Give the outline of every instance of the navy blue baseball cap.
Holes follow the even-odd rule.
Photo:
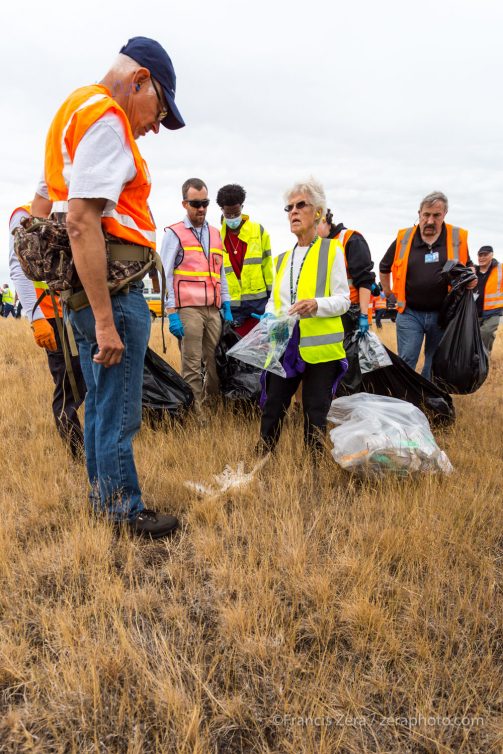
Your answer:
[[[171,130],[176,130],[186,125],[175,103],[176,77],[173,65],[169,56],[162,46],[157,41],[144,37],[138,36],[132,38],[121,48],[120,53],[128,56],[144,67],[148,69],[152,76],[161,86],[170,112],[162,122],[163,126]]]

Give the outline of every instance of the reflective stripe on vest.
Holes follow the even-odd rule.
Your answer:
[[[348,229],[341,229],[337,237],[337,239],[341,242],[344,253],[344,258],[349,287],[351,304],[359,304],[359,290],[353,285],[353,280],[350,276],[346,254],[346,245],[355,231]]]
[[[75,153],[82,138],[89,128],[107,113],[112,112],[118,117],[124,130],[125,140],[131,151],[135,164],[136,176],[124,186],[114,209],[104,212],[102,218],[102,227],[110,234],[126,241],[155,249],[155,226],[148,204],[148,198],[150,191],[150,178],[147,166],[140,154],[125,112],[112,97],[110,91],[102,85],[92,85],[75,90],[65,101],[56,114],[51,124],[46,142],[45,169],[45,178],[50,198],[53,202],[53,212],[67,212],[68,190]]]
[[[397,309],[401,314],[406,306],[406,282],[408,259],[415,234],[419,226],[399,230],[397,237],[395,255],[392,267],[393,291],[397,300]],[[468,247],[467,240],[468,232],[461,228],[445,223],[447,255],[447,259],[458,261],[466,265],[468,260]]]
[[[224,260],[224,269],[232,306],[237,309],[242,301],[249,301],[266,299],[272,284],[272,261],[270,248],[263,249],[265,229],[258,223],[250,221],[248,216],[244,214],[245,221],[238,232],[238,238],[247,245],[241,272],[240,279],[236,275],[232,266],[229,254],[225,245],[225,239],[227,232],[227,227],[224,221],[221,229],[222,249]]]
[[[299,350],[302,359],[308,363],[318,363],[341,359],[346,356],[343,346],[344,332],[341,317],[314,317],[300,318],[299,324],[300,332]],[[303,265],[298,283],[297,300],[330,296],[330,273],[337,253],[343,253],[342,245],[335,239],[318,239],[308,252]],[[280,292],[282,280],[285,274],[290,274],[292,252],[288,250],[277,258],[276,273],[272,293],[276,313],[279,314],[281,310]]]
[[[175,300],[175,306],[179,308],[191,306],[214,306],[221,308],[221,273],[223,265],[222,244],[219,231],[215,227],[209,226],[209,253],[207,258],[199,240],[191,228],[187,228],[183,221],[169,227],[178,238],[183,250],[183,257],[180,263],[173,271],[173,280]]]
[[[14,297],[10,289],[11,288],[7,288],[2,291],[2,302],[6,304],[13,304],[14,302]]]
[[[486,282],[483,307],[484,311],[501,308],[503,307],[503,264],[499,263],[491,271]]]

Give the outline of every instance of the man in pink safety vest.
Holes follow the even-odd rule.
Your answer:
[[[220,231],[206,222],[206,214],[209,203],[207,185],[197,177],[186,180],[182,187],[182,204],[187,214],[183,220],[166,228],[160,254],[165,269],[167,281],[167,295],[166,310],[169,316],[170,332],[179,340],[181,352],[181,369],[183,378],[188,382],[194,393],[196,410],[200,410],[202,400],[219,393],[219,384],[215,360],[215,350],[220,338],[223,319],[232,322],[230,299],[223,267],[223,253]],[[201,376],[201,366],[204,365],[206,374],[204,387]]]

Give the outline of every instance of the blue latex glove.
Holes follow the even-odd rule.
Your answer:
[[[359,314],[359,331],[362,335],[363,334],[367,333],[369,330],[369,323],[367,315],[363,314]]]
[[[381,288],[378,286],[380,285],[375,282],[372,285],[371,290],[371,294],[375,296],[379,296],[381,292]]]
[[[179,339],[183,338],[184,334],[184,329],[183,324],[177,312],[175,312],[168,315],[169,323],[169,330],[172,335]]]
[[[227,301],[222,303],[221,311],[223,315],[223,320],[226,322],[233,322],[233,316],[231,310],[231,305],[229,301]]]
[[[256,319],[260,321],[261,320],[265,318],[271,317],[273,316],[270,312],[266,312],[262,314],[251,313],[251,317]]]

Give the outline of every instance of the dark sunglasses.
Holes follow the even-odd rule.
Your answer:
[[[161,109],[157,116],[158,123],[163,121],[169,114],[169,110],[163,108],[168,107],[164,103],[162,99],[161,94],[156,83],[154,78],[151,76],[151,81],[157,97]]]
[[[193,208],[199,209],[202,208],[207,208],[210,202],[209,198],[204,200],[186,200],[189,205]]]
[[[284,211],[288,213],[292,212],[294,208],[300,210],[304,209],[304,208],[309,206],[313,206],[313,205],[303,200],[300,201],[294,204],[289,204],[284,207]]]

